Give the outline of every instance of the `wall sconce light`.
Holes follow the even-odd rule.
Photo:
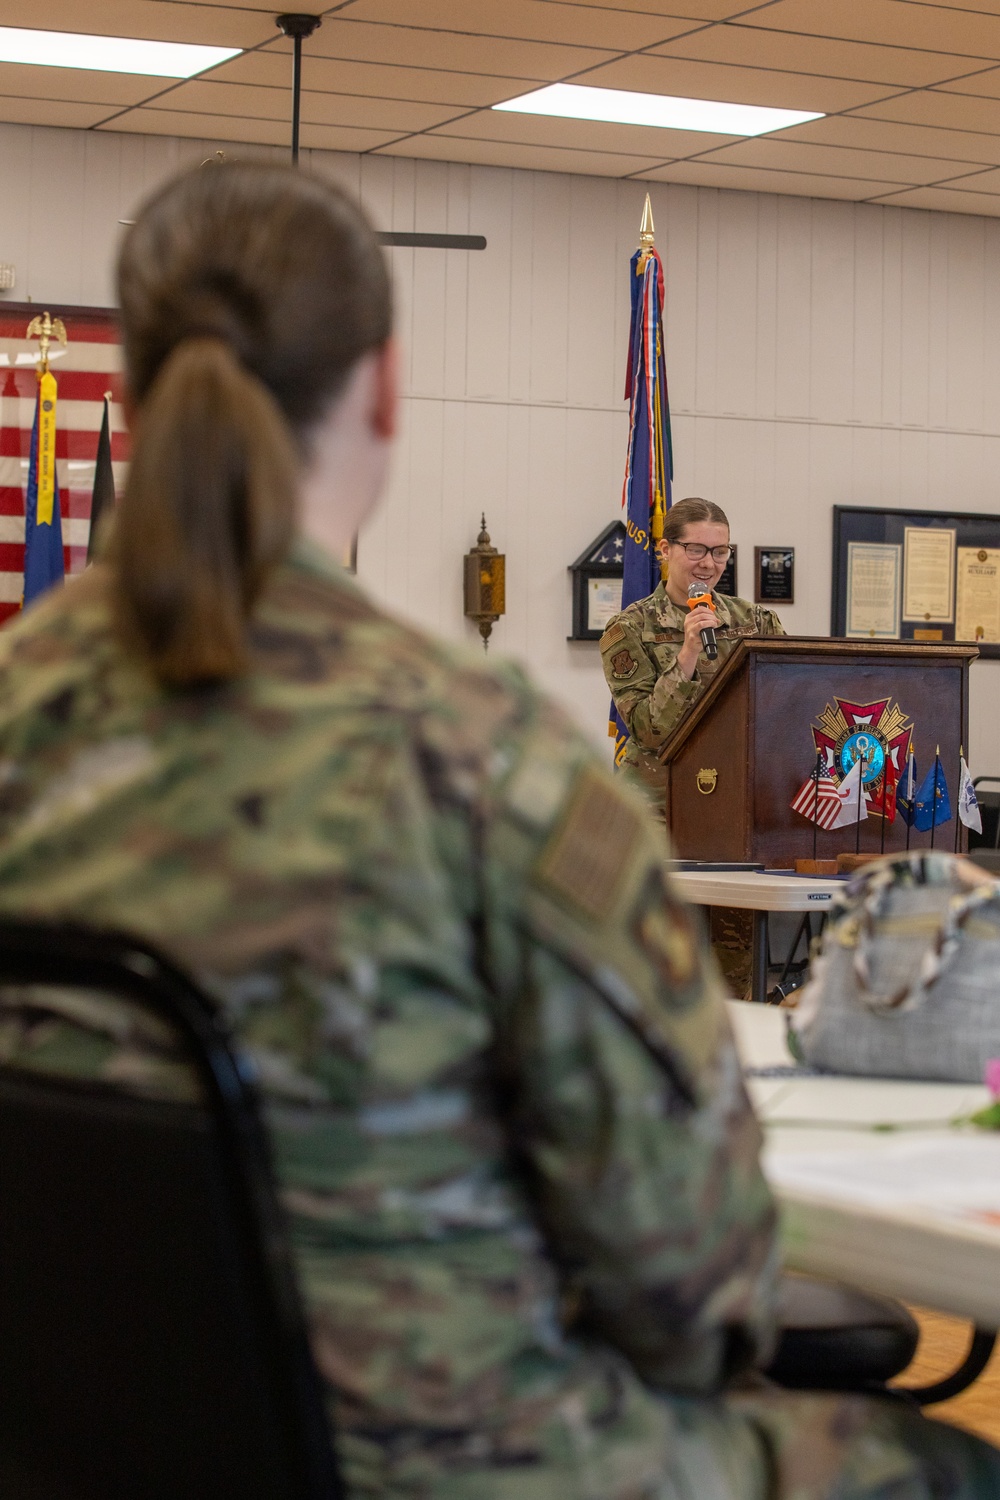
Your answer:
[[[483,513],[477,544],[466,555],[464,561],[464,612],[467,617],[476,621],[486,650],[493,625],[505,612],[505,558],[491,543]]]

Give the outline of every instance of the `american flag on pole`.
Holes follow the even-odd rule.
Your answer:
[[[128,454],[127,439],[121,405],[121,358],[114,312],[102,309],[74,309],[50,304],[48,310],[66,324],[68,347],[52,346],[49,352],[50,366],[58,385],[56,456],[66,574],[82,571],[86,563],[90,508],[105,392],[111,390],[112,460],[118,491],[123,487]],[[24,587],[25,508],[31,439],[37,393],[38,343],[25,337],[28,323],[43,305],[0,303],[0,624],[20,610]]]
[[[841,802],[836,785],[827,771],[821,772],[817,780],[817,773],[813,770],[790,804],[792,809],[827,831],[833,827],[840,813]]]

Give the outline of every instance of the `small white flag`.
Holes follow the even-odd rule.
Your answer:
[[[981,834],[982,826],[980,809],[969,770],[963,756],[960,760],[960,778],[958,800],[959,818],[965,826]]]
[[[861,782],[862,760],[858,758],[836,790],[836,795],[841,804],[835,820],[828,827],[837,828],[853,824],[868,818],[867,795],[863,791]]]

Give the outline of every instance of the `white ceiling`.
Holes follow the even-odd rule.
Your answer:
[[[301,143],[305,146],[759,190],[1000,216],[1000,0],[775,0],[743,5],[728,0],[343,0],[324,9],[322,26],[304,45]],[[0,63],[0,121],[280,144],[289,141],[291,45],[275,28],[276,4],[253,0],[231,5],[179,0],[37,0],[0,0],[0,24],[243,47],[245,54],[187,82]],[[497,113],[489,105],[556,80],[826,112],[827,118],[755,139]]]

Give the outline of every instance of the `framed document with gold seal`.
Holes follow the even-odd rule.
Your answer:
[[[831,607],[831,635],[845,638],[975,644],[983,657],[1000,658],[1000,515],[960,511],[834,506],[833,511],[833,569]]]

